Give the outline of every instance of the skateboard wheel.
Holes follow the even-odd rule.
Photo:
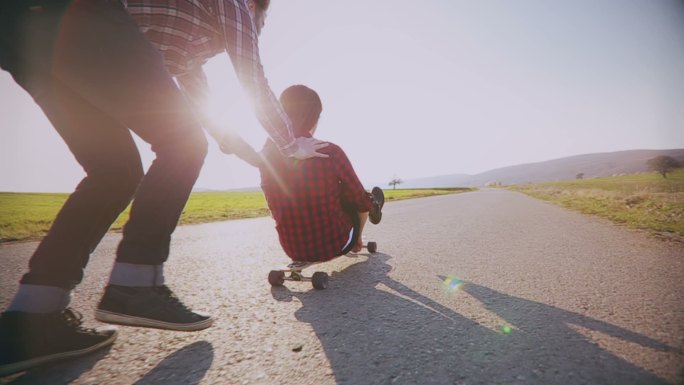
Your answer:
[[[269,283],[273,286],[282,286],[284,283],[285,273],[281,271],[273,270],[274,271],[270,271],[268,278]]]
[[[368,242],[367,246],[367,250],[371,253],[375,253],[377,250],[377,243],[375,242]]]
[[[315,272],[312,277],[311,279],[313,287],[320,290],[327,288],[328,284],[328,280],[329,278],[327,273],[323,272]]]

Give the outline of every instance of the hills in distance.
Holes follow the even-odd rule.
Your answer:
[[[500,168],[473,175],[461,174],[454,174],[404,180],[397,188],[464,187],[480,187],[492,183],[499,183],[507,185],[575,179],[578,173],[582,173],[585,179],[599,177],[632,174],[649,171],[647,161],[659,155],[671,156],[684,165],[684,149],[670,149],[668,150],[632,150],[604,153],[585,154],[534,163],[524,164]],[[386,182],[384,188],[389,188]]]
[[[585,179],[611,176],[632,174],[649,171],[647,164],[648,160],[660,155],[671,156],[684,165],[684,149],[668,149],[666,150],[630,150],[614,152],[586,154],[567,157],[540,162],[524,164],[499,168],[473,175],[463,174],[454,174],[417,178],[406,179],[396,188],[435,188],[458,187],[483,187],[490,183],[500,183],[506,185],[576,179],[577,174],[582,173]],[[227,191],[240,191],[244,192],[261,191],[257,185],[243,188],[231,189]],[[388,181],[377,181],[364,187],[369,188],[376,185],[389,190]],[[193,192],[207,192],[215,190],[198,187],[194,187]]]

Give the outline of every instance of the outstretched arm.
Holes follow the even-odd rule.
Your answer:
[[[275,143],[283,155],[300,159],[305,159],[313,157],[328,157],[316,151],[328,144],[313,138],[295,138],[293,134],[292,123],[272,91],[265,76],[260,59],[258,44],[258,36],[255,25],[244,1],[236,0],[218,2],[219,6],[218,13],[227,52],[231,60],[237,76],[243,87],[249,95],[255,109],[257,118]]]
[[[263,162],[263,158],[260,152],[258,152],[246,142],[243,138],[236,134],[230,132],[224,137],[224,142],[227,143],[226,148],[222,147],[222,151],[225,153],[233,153],[244,161],[257,168],[261,166]]]
[[[195,69],[177,77],[180,87],[188,99],[206,131],[217,141],[222,152],[229,154],[234,154],[251,165],[257,167],[261,164],[262,159],[259,153],[255,150],[237,134],[227,129],[217,127],[213,121],[208,117],[206,110],[206,105],[209,98],[209,89],[206,76],[201,67],[196,67]]]
[[[219,128],[209,117],[206,109],[210,94],[207,78],[202,68],[198,66],[191,70],[183,74],[175,77],[182,91],[189,101],[196,115],[205,129],[216,141],[224,151],[224,140],[229,139],[228,134],[225,130]]]

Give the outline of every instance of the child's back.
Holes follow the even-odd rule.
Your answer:
[[[338,146],[331,143],[317,151],[328,156],[299,161],[283,156],[270,139],[259,154],[242,140],[236,137],[235,153],[249,163],[260,168],[262,181],[261,185],[274,219],[282,247],[289,257],[296,261],[325,261],[350,251],[358,251],[362,248],[361,238],[364,226],[372,209],[371,222],[377,224],[380,219],[382,202],[370,197],[359,180],[344,151]],[[280,100],[284,110],[291,119],[295,137],[311,137],[316,130],[322,109],[322,104],[317,92],[305,86],[297,85],[287,88],[281,95]]]
[[[329,154],[329,158],[316,158],[301,162],[282,156],[272,142],[268,142],[262,153],[265,161],[260,167],[262,188],[275,221],[280,240],[284,250],[293,260],[308,261],[318,261],[327,260],[339,255],[350,238],[350,232],[358,213],[371,210],[371,201],[353,169],[344,151],[333,143],[319,152]]]

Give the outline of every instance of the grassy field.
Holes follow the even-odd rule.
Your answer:
[[[12,241],[38,238],[45,234],[61,206],[67,198],[69,194],[19,193],[0,193],[0,242]],[[182,214],[180,224],[203,223],[217,221],[264,216],[269,214],[265,199],[261,192],[198,192],[192,194]],[[470,191],[473,189],[399,189],[395,190],[386,190],[386,200],[390,201]],[[120,230],[128,217],[128,209],[123,212],[112,226],[111,230]]]
[[[663,235],[674,234],[684,238],[684,169],[670,174],[666,180],[659,173],[646,173],[626,176],[532,184],[512,186],[508,188],[584,213],[601,216],[634,228],[646,229]]]

